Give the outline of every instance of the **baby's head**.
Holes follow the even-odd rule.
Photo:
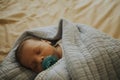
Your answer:
[[[32,70],[33,71],[38,73],[39,72],[43,71],[42,64],[42,60],[43,62],[44,58],[50,55],[55,55],[59,57],[59,51],[53,46],[52,46],[50,41],[44,40],[40,40],[36,38],[31,38],[27,39],[21,42],[19,46],[16,51],[16,58],[21,65]]]

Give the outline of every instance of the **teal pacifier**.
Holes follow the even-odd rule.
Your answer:
[[[58,57],[54,55],[50,55],[50,56],[45,57],[42,63],[42,67],[44,70],[48,68],[54,64],[58,61]]]

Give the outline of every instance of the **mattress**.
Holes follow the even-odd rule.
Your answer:
[[[60,1],[54,0],[50,0],[52,1],[46,0],[0,0],[0,62],[2,61],[10,50],[14,43],[17,38],[26,30],[33,28],[47,26],[52,25],[56,25],[61,18],[65,18],[76,23],[80,23],[89,25],[113,37],[113,38],[120,39],[120,10],[119,12],[120,6],[120,0],[68,0],[58,0]]]

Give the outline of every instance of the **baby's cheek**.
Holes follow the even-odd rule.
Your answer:
[[[55,51],[56,50],[52,47],[46,47],[48,48],[44,49],[43,54],[45,56],[52,55]]]
[[[42,67],[39,66],[39,67],[34,70],[33,71],[37,73],[41,72],[42,71],[43,71]]]

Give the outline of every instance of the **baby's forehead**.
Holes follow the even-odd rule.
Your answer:
[[[34,45],[37,44],[38,40],[39,41],[41,40],[29,39],[27,41],[26,39],[23,43],[25,47],[25,45],[32,46]]]
[[[22,51],[20,52],[24,53],[21,55],[28,55],[31,56],[27,53],[30,53],[34,51],[36,51],[36,49],[38,45],[38,44],[35,40],[29,39],[31,40],[26,40],[24,43],[23,48],[22,46]]]
[[[34,39],[28,39],[23,41],[24,44],[29,43],[34,43],[42,40]]]
[[[25,41],[25,42],[30,41],[40,41],[42,39],[37,39],[31,38],[26,40]]]

